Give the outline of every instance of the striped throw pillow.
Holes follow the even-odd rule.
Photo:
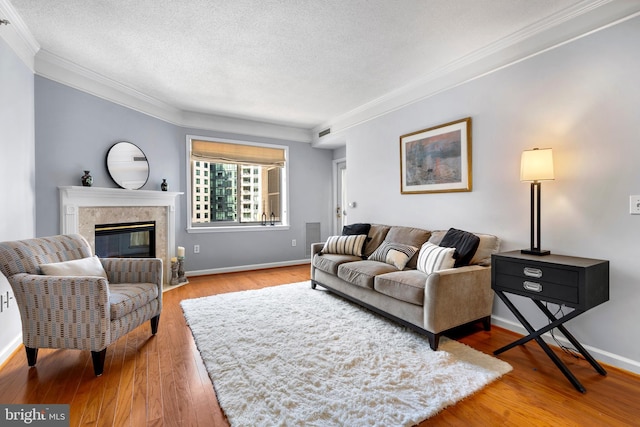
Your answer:
[[[383,262],[394,266],[399,270],[403,270],[406,265],[416,252],[417,248],[412,246],[396,243],[388,242],[384,242],[367,258],[370,260]]]
[[[454,256],[455,248],[441,247],[428,242],[427,242],[422,245],[418,256],[417,269],[427,274],[430,274],[436,271],[442,270],[454,267],[455,261]]]
[[[367,235],[361,235],[331,236],[327,240],[322,250],[322,253],[327,254],[334,254],[349,255],[362,256],[362,251]]]

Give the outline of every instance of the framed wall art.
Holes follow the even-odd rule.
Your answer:
[[[466,118],[400,136],[401,194],[409,194],[451,192],[464,192],[472,190],[472,160],[471,117]]]

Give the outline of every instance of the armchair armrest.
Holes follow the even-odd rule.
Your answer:
[[[51,276],[22,273],[11,276],[12,285],[22,321],[23,341],[25,346],[33,348],[71,348],[96,351],[104,349],[110,342],[110,317],[108,281],[102,277],[92,276]]]
[[[424,325],[427,330],[437,333],[491,315],[494,295],[491,285],[491,267],[472,265],[444,270],[430,274],[427,278],[425,286],[424,309]]]
[[[158,285],[160,293],[162,291],[163,273],[163,264],[161,259],[157,258],[101,258],[100,260],[107,274],[109,281],[116,284],[121,283],[153,283]]]

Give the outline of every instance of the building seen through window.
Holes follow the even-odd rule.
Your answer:
[[[191,174],[191,189],[190,193],[191,227],[250,224],[273,223],[282,224],[285,210],[283,200],[285,184],[286,147],[279,147],[192,139],[190,164]]]

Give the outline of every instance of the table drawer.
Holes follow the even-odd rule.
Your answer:
[[[522,262],[516,262],[499,259],[495,264],[496,274],[504,274],[535,282],[539,281],[567,286],[577,287],[579,282],[579,273],[574,269],[568,269],[558,268],[546,265],[538,265],[534,263]]]
[[[553,302],[576,304],[580,301],[578,299],[579,295],[578,286],[567,286],[560,284],[543,280],[526,277],[498,273],[495,278],[494,289],[500,289],[509,292],[537,299],[547,300]]]

